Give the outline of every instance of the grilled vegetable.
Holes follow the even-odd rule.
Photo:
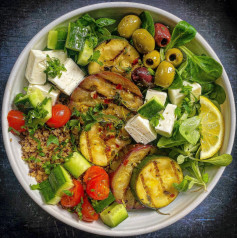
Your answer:
[[[130,150],[124,157],[123,161],[119,167],[117,169],[112,177],[111,184],[112,191],[114,195],[117,202],[120,203],[125,203],[127,209],[132,209],[137,207],[141,208],[141,205],[138,205],[135,201],[134,197],[133,197],[129,188],[130,179],[134,168],[142,159],[148,155],[152,148],[152,146],[150,145],[146,145],[138,144]]]
[[[118,135],[116,135],[116,131],[112,132],[115,130],[111,124],[111,130],[107,130],[105,126],[101,126],[97,123],[91,127],[91,131],[83,131],[80,136],[80,150],[87,160],[96,165],[103,166],[107,166],[110,162],[116,155],[120,149],[131,142],[127,133],[124,129],[121,129]]]
[[[85,79],[73,93],[71,97],[71,101],[69,106],[71,110],[75,107],[80,111],[82,111],[89,107],[92,107],[99,103],[107,103],[108,105],[107,112],[104,113],[117,116],[124,119],[124,117],[129,113],[128,109],[132,111],[136,111],[143,103],[142,99],[142,95],[138,87],[133,83],[129,80],[118,74],[110,72],[102,72],[97,74],[89,76]]]
[[[173,160],[168,157],[155,155],[147,156],[133,171],[131,182],[131,188],[134,195],[142,204],[149,208],[156,209],[166,206],[172,202],[177,196],[178,192],[173,185],[173,183],[178,183],[182,182],[183,178],[183,174],[181,169],[179,165]]]
[[[103,42],[94,50],[96,51],[100,51],[100,56],[98,60],[99,61],[103,63],[103,65],[99,65],[99,64],[95,62],[91,62],[88,67],[88,71],[90,75],[91,74],[97,73],[103,71],[110,71],[119,73],[126,77],[130,78],[131,76],[131,71],[137,67],[138,67],[138,63],[134,65],[133,63],[139,56],[138,52],[135,49],[135,48],[130,45],[129,42],[123,39],[112,39]]]

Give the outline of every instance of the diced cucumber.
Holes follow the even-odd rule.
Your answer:
[[[82,51],[80,51],[78,58],[77,64],[84,66],[86,66],[89,62],[90,57],[93,55],[93,42],[89,41],[91,40],[86,40],[83,48]]]
[[[70,157],[68,161],[64,163],[64,167],[76,178],[77,178],[82,174],[90,167],[91,167],[90,163],[79,153],[78,152],[74,152],[72,156]]]
[[[35,89],[29,92],[27,92],[28,96],[29,96],[29,100],[33,107],[35,107],[43,101],[45,97],[44,96],[40,89],[35,88]]]
[[[47,98],[47,102],[44,104],[42,108],[48,112],[45,118],[41,120],[45,122],[49,120],[52,116],[52,99],[51,98]]]
[[[124,205],[123,204],[119,204],[115,202],[107,208],[101,213],[100,212],[100,217],[104,223],[105,224],[110,227],[115,227],[123,221],[128,217],[128,214],[126,209]]]
[[[157,115],[157,113],[163,109],[164,109],[164,108],[163,104],[159,101],[157,97],[153,97],[149,100],[143,105],[138,109],[138,113],[143,117],[149,119],[153,118],[152,117]]]
[[[48,204],[55,205],[61,200],[61,197],[57,196],[56,195],[48,179],[46,180],[41,183],[40,184],[40,192],[43,198],[44,202]]]
[[[100,213],[113,202],[115,201],[115,197],[113,195],[111,191],[110,191],[109,195],[106,199],[102,200],[93,200],[92,205],[94,209],[97,212],[95,213]]]
[[[60,197],[63,195],[63,191],[65,190],[69,190],[70,189],[74,186],[71,178],[67,171],[62,167],[64,166],[58,165],[52,170],[49,176],[49,181],[51,186],[53,190],[54,192],[55,190],[55,195]]]
[[[53,30],[49,31],[48,35],[47,48],[50,49],[59,50],[64,49],[66,41],[67,35],[67,27],[63,27]]]
[[[66,43],[66,48],[76,51],[81,51],[83,48],[85,42],[85,38],[88,32],[88,28],[86,27],[80,26],[73,22],[70,22],[68,28],[68,33]]]
[[[45,97],[39,89],[35,89],[33,90],[29,92],[28,91],[26,95],[21,94],[23,95],[20,97],[15,98],[14,102],[16,106],[20,106],[21,105],[27,107],[35,107],[43,101]]]

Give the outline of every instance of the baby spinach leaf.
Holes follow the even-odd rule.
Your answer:
[[[204,84],[200,85],[202,86],[202,95],[206,95],[206,96],[210,94],[214,89],[215,87],[214,83],[206,83],[208,84]]]
[[[166,46],[166,51],[169,49],[176,47],[181,46],[189,42],[194,38],[196,34],[196,30],[193,26],[188,23],[184,21],[180,21],[175,27],[172,33],[171,40],[167,47]]]
[[[180,134],[190,143],[194,145],[197,143],[200,137],[200,134],[198,130],[196,130],[200,124],[200,118],[196,116],[195,117],[189,118],[183,121],[180,126],[179,129]]]
[[[219,104],[223,104],[225,102],[226,96],[225,90],[222,88],[223,87],[217,84],[214,84],[214,88],[210,94],[209,93],[209,98],[213,100],[216,100]]]
[[[209,159],[201,160],[200,161],[212,164],[218,166],[228,166],[232,161],[232,156],[228,154],[222,154],[222,155],[214,157]]]
[[[157,147],[162,148],[170,148],[172,147],[181,145],[185,143],[186,141],[179,132],[178,134],[177,132],[177,134],[174,139],[173,137],[170,138],[164,137],[162,136],[159,140],[157,144]]]
[[[210,57],[206,56],[198,56],[191,52],[190,50],[183,46],[182,46],[180,47],[179,47],[186,55],[188,59],[188,64],[185,70],[185,74],[186,74],[185,78],[195,82],[197,82],[201,84],[213,82],[217,79],[222,75],[222,66],[217,61]]]
[[[139,17],[140,17],[142,24],[141,23],[141,28],[142,28],[146,29],[154,38],[155,32],[154,22],[153,19],[149,11],[145,11],[141,13]]]
[[[183,81],[179,72],[176,70],[176,72],[175,77],[173,82],[169,87],[168,89],[178,89],[182,87],[183,85]]]
[[[116,20],[108,18],[100,18],[95,21],[95,22],[98,27],[103,27],[107,26],[112,25],[116,22]]]

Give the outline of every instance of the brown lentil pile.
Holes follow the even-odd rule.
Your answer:
[[[19,143],[21,144],[22,148],[22,159],[28,163],[29,167],[29,175],[36,178],[36,182],[41,182],[47,179],[51,168],[57,164],[63,163],[67,157],[71,155],[73,151],[70,134],[70,130],[65,127],[61,128],[50,130],[43,128],[37,130],[32,138],[27,131],[23,134]],[[47,142],[50,135],[57,137],[59,145],[52,143],[47,145]]]

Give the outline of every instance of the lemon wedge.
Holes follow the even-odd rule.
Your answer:
[[[200,110],[201,126],[201,148],[200,159],[206,159],[211,157],[217,153],[221,147],[223,142],[224,132],[224,120],[222,115],[218,108],[207,98],[203,96],[200,96],[200,102],[201,106]]]

